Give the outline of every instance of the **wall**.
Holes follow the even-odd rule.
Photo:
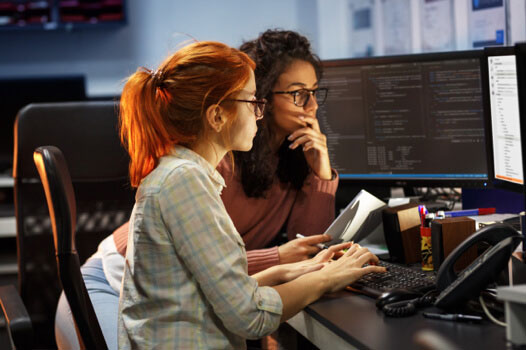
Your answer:
[[[171,0],[128,0],[128,25],[110,30],[89,30],[68,32],[60,31],[0,31],[0,77],[67,74],[78,73],[87,75],[88,95],[92,97],[118,95],[122,87],[122,80],[140,66],[154,68],[167,54],[175,50],[179,44],[189,39],[189,35],[199,40],[218,40],[237,47],[244,41],[255,37],[267,28],[281,28],[299,31],[310,38],[315,49],[322,59],[352,57],[349,5],[369,0],[230,0],[218,1],[196,0],[189,1]],[[510,37],[512,42],[526,40],[525,18],[526,14],[525,0],[506,0],[509,6]],[[454,21],[456,49],[468,49],[468,34],[467,13],[470,0],[451,0],[454,5],[455,17]],[[419,7],[422,0],[406,0],[411,8],[412,36],[412,52],[420,52]],[[379,27],[376,38],[379,48],[383,45],[381,12],[377,10],[374,18]],[[381,8],[383,0],[371,0],[376,8]],[[376,54],[384,54],[380,49]]]
[[[365,4],[370,4],[373,9],[373,23],[375,32],[376,56],[385,54],[383,50],[385,42],[383,31],[385,23],[383,23],[382,14],[386,2],[397,1],[404,1],[408,3],[408,9],[411,13],[410,20],[410,25],[412,29],[410,39],[412,43],[411,50],[403,53],[415,53],[422,52],[420,26],[420,7],[423,0],[317,0],[317,11],[319,15],[318,21],[319,55],[325,59],[333,59],[353,56],[353,44],[350,39],[351,24],[352,22],[350,6],[353,5],[359,8]],[[468,27],[468,11],[472,0],[450,0],[455,14],[453,18],[455,50],[465,50],[470,49]],[[526,8],[524,0],[503,0],[507,3],[508,12],[507,17],[510,43],[526,40]]]
[[[310,16],[315,16],[316,0],[268,0],[264,1],[250,0],[207,1],[203,0],[182,1],[167,0],[128,0],[127,6],[128,16],[128,25],[118,28],[106,30],[97,29],[67,32],[61,31],[0,31],[0,77],[68,74],[81,73],[86,75],[88,94],[92,97],[117,95],[122,88],[122,81],[139,66],[154,67],[169,53],[175,50],[177,45],[189,39],[185,33],[199,40],[217,40],[235,46],[256,36],[267,28],[281,28],[302,31],[300,26],[305,26],[307,35],[313,34],[317,26],[313,30],[309,30],[309,25],[317,22],[304,19]]]

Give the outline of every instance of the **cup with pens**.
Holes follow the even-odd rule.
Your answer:
[[[420,229],[421,241],[422,267],[422,271],[432,271],[433,269],[432,253],[431,240],[431,229],[430,225],[431,221],[435,218],[434,214],[430,214],[425,206],[426,205],[419,205],[418,207],[421,223]]]

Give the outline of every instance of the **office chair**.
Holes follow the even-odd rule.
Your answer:
[[[12,345],[18,350],[32,349],[32,345],[33,331],[30,318],[24,305],[15,287],[11,285],[4,286],[0,286],[0,302],[6,323],[6,329]]]
[[[33,104],[27,106],[20,111],[15,124],[14,165],[13,169],[18,261],[18,291],[30,317],[34,333],[33,344],[34,348],[56,348],[54,332],[54,319],[61,288],[59,283],[51,223],[44,193],[33,159],[33,151],[41,145],[53,145],[62,150],[68,165],[75,192],[77,210],[76,245],[80,265],[95,252],[100,241],[129,219],[134,201],[134,192],[129,185],[128,174],[128,154],[121,146],[117,130],[118,104],[110,101],[80,102]]]
[[[66,162],[62,153],[59,149],[53,146],[44,146],[36,149],[34,153],[34,161],[41,179],[47,201],[52,226],[59,277],[75,321],[81,347],[88,349],[108,349],[81,274],[79,257],[75,247],[76,215],[76,209],[75,196],[71,179]]]

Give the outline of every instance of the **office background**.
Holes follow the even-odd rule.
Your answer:
[[[475,42],[491,41],[496,28],[504,27],[503,38],[493,38],[509,45],[526,40],[526,1],[522,0],[269,0],[262,1],[251,0],[126,0],[126,24],[69,30],[17,29],[0,28],[0,78],[10,78],[80,74],[86,77],[88,98],[112,98],[119,95],[125,78],[140,66],[154,68],[170,53],[192,37],[198,40],[217,40],[236,47],[269,28],[280,28],[298,31],[309,38],[321,59],[333,59],[353,57],[391,55],[438,51],[465,50],[473,48]],[[0,284],[16,283],[16,256],[15,233],[12,229],[0,234],[3,248],[0,252]],[[490,3],[504,6],[485,16],[479,14],[492,9],[483,9],[478,13],[472,10],[475,3],[481,6]],[[354,194],[354,189],[348,190],[342,186],[342,207]],[[14,227],[14,218],[0,218],[0,226]],[[0,188],[11,196],[9,189]]]
[[[140,66],[155,67],[163,58],[191,36],[199,40],[218,40],[237,47],[244,41],[255,37],[267,28],[278,28],[296,30],[309,37],[321,59],[329,59],[362,56],[470,49],[476,32],[482,32],[500,24],[473,16],[472,3],[483,4],[489,1],[477,0],[242,0],[211,1],[203,0],[184,1],[176,0],[155,0],[151,1],[127,0],[126,5],[127,23],[122,26],[72,30],[0,30],[0,77],[19,77],[47,75],[84,74],[87,79],[87,92],[89,97],[108,97],[118,95],[122,87],[122,80]],[[524,0],[503,0],[488,2],[505,4],[505,41],[509,44],[526,40],[526,6]],[[499,17],[493,14],[485,19]]]

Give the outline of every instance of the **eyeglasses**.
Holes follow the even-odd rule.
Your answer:
[[[302,89],[291,91],[274,91],[273,94],[288,94],[292,95],[294,100],[294,104],[299,107],[304,107],[308,102],[311,96],[315,96],[314,97],[319,106],[323,105],[327,97],[328,92],[328,88],[318,88],[314,89]]]
[[[257,100],[253,100],[233,99],[229,99],[226,101],[244,102],[252,104],[254,108],[254,113],[257,121],[263,118],[264,114],[264,112],[267,101],[266,99]]]

